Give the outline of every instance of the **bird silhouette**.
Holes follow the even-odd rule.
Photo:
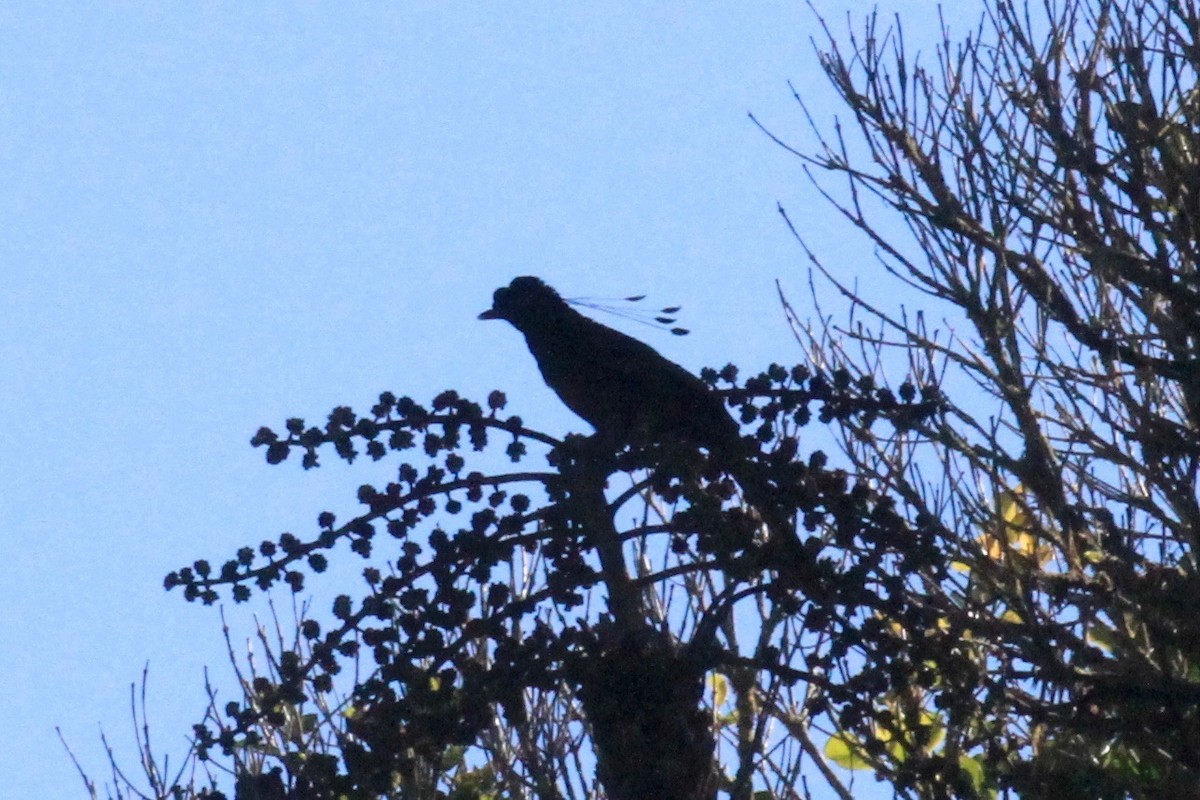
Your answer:
[[[702,380],[643,342],[590,319],[572,308],[553,288],[534,276],[521,276],[494,292],[492,308],[479,315],[480,320],[503,319],[521,331],[546,383],[572,411],[592,425],[600,442],[615,447],[622,445],[682,444],[705,448],[716,465],[737,481],[748,501],[768,524],[771,540],[783,543],[782,549],[792,554],[786,561],[797,562],[799,543],[774,499],[776,495],[758,463],[752,459],[759,449],[741,437],[739,427],[727,411],[723,400]]]
[[[723,401],[703,381],[641,341],[588,318],[571,307],[554,289],[536,277],[524,276],[495,291],[492,308],[480,314],[479,319],[505,319],[522,333],[546,383],[572,411],[591,424],[600,439],[615,445],[683,442],[702,446],[723,457],[731,457],[743,448],[738,427],[725,409]]]

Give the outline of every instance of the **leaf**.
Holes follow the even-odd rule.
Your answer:
[[[871,768],[864,756],[864,751],[861,745],[854,736],[844,733],[836,733],[828,739],[823,749],[824,755],[835,763],[847,769],[854,770],[865,770]]]
[[[1022,530],[1028,529],[1028,518],[1019,498],[1023,493],[1023,489],[1019,486],[1015,491],[1003,491],[999,503],[999,509],[1001,520],[1007,527]]]
[[[995,789],[989,788],[987,778],[982,765],[977,758],[962,754],[959,758],[959,768],[970,777],[972,785],[977,796],[989,798],[997,798],[997,793]]]
[[[883,744],[889,755],[899,764],[904,763],[912,752],[919,750],[924,753],[932,753],[945,740],[945,726],[939,713],[922,708],[916,729],[908,727],[903,716],[896,718],[898,728],[895,732],[883,726],[875,726],[874,733],[876,740]]]
[[[1119,643],[1116,633],[1114,629],[1100,622],[1095,622],[1087,629],[1086,638],[1087,643],[1097,647],[1104,652],[1110,654],[1116,649]]]
[[[292,743],[299,744],[303,742],[305,733],[315,730],[318,725],[318,719],[316,714],[308,714],[298,715],[288,714],[282,733]]]
[[[446,748],[441,757],[441,765],[443,770],[448,770],[463,763],[465,759],[467,748],[461,745],[453,745]]]
[[[1135,749],[1118,744],[1109,749],[1103,759],[1104,768],[1120,776],[1129,782],[1152,783],[1163,778],[1160,769],[1155,763],[1149,763],[1141,757]]]
[[[1004,561],[1011,558],[1028,566],[1032,562],[1040,566],[1045,564],[1053,558],[1054,551],[1048,545],[1039,544],[1038,537],[1033,534],[1034,527],[1024,504],[1021,499],[1025,492],[1019,485],[1015,490],[1002,490],[997,501],[997,510],[994,528],[983,533],[977,539],[986,557],[996,561]]]
[[[941,745],[945,738],[945,726],[942,721],[942,715],[932,711],[924,710],[921,716],[921,725],[931,729],[926,747],[928,751],[932,751]]]
[[[723,675],[719,673],[714,673],[708,678],[713,690],[713,702],[715,707],[721,707],[727,702],[729,691],[729,683],[727,678]]]

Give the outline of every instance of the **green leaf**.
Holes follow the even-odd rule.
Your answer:
[[[863,756],[864,751],[857,738],[849,734],[843,733],[836,733],[828,739],[823,749],[825,756],[838,765],[851,770],[863,770],[871,768]]]
[[[989,787],[986,775],[982,765],[977,758],[962,754],[959,758],[959,768],[970,777],[976,796],[988,798],[992,800],[998,796],[995,789]]]
[[[1088,643],[1097,647],[1105,653],[1110,654],[1116,649],[1119,643],[1114,629],[1096,620],[1087,630],[1086,639]]]

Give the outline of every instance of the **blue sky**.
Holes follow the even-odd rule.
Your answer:
[[[380,473],[339,463],[309,474],[294,464],[269,469],[247,442],[256,428],[297,414],[318,420],[335,404],[366,408],[385,388],[425,399],[450,386],[481,398],[491,387],[506,389],[516,412],[550,431],[584,430],[543,385],[517,334],[498,324],[475,322],[494,289],[519,274],[539,274],[568,295],[648,294],[654,302],[683,304],[687,338],[631,329],[689,368],[735,362],[748,369],[801,359],[774,297],[777,277],[805,310],[806,262],[774,210],[782,200],[827,262],[869,280],[872,257],[807,186],[797,161],[769,142],[746,118],[749,110],[783,136],[811,143],[785,82],[792,80],[826,122],[837,112],[808,42],[814,18],[800,3],[650,4],[228,4],[206,2],[55,5],[17,3],[0,6],[0,220],[0,363],[5,381],[0,407],[0,624],[7,633],[0,673],[7,675],[0,784],[9,797],[83,796],[52,729],[58,724],[86,765],[101,773],[100,724],[118,745],[129,742],[128,688],[149,661],[151,720],[159,747],[176,752],[204,706],[202,667],[225,665],[217,609],[188,605],[160,585],[166,571],[289,531],[309,533],[319,510],[350,508],[352,487]],[[935,21],[928,2],[886,4],[904,15],[908,35]],[[851,3],[816,3],[836,23]]]

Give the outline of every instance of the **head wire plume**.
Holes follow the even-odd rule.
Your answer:
[[[650,310],[643,307],[635,308],[626,308],[619,305],[623,303],[636,304],[647,298],[645,294],[618,298],[594,298],[588,297],[564,298],[569,304],[596,310],[662,330],[667,330],[674,335],[680,336],[689,334],[689,329],[673,325],[677,322],[676,314],[682,309],[681,305],[668,306],[655,310]]]

